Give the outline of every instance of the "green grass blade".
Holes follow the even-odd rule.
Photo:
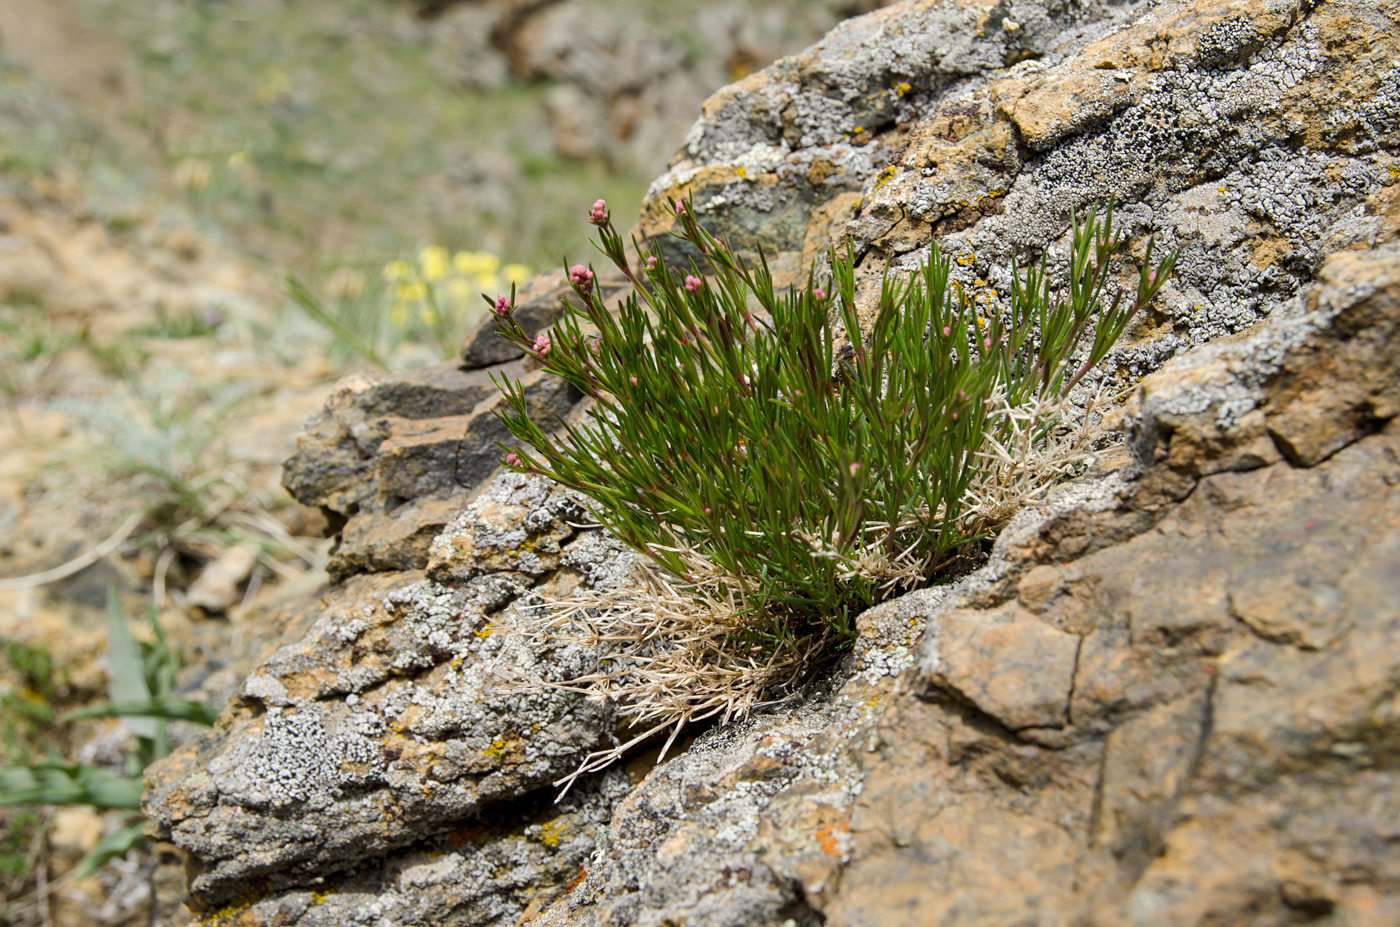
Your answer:
[[[182,720],[210,726],[217,720],[220,711],[215,707],[199,701],[166,696],[157,698],[128,702],[109,702],[69,712],[58,720],[66,722],[91,718],[119,717],[124,718],[158,718],[166,720]]]
[[[139,809],[143,790],[141,776],[120,776],[101,768],[79,764],[46,763],[23,767],[0,767],[0,807],[36,804],[83,804],[101,808]]]
[[[333,333],[348,347],[381,369],[388,370],[388,364],[378,352],[346,324],[327,311],[307,288],[295,278],[289,275],[285,279],[285,293],[306,313]]]
[[[131,633],[122,609],[119,593],[113,586],[108,593],[107,621],[109,694],[110,701],[118,704],[148,701],[152,694],[147,687],[144,662],[140,648]],[[123,721],[136,736],[154,740],[158,734],[158,720],[152,717],[131,717]]]
[[[75,880],[80,880],[94,873],[109,861],[125,855],[129,850],[145,844],[144,823],[137,823],[122,828],[103,838],[81,861],[74,874]]]

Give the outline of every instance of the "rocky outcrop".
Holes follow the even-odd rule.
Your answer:
[[[494,443],[510,436],[493,413],[501,398],[490,377],[496,375],[521,382],[532,414],[548,421],[565,414],[581,396],[560,379],[523,369],[519,363],[506,363],[490,370],[463,371],[451,364],[403,374],[362,374],[341,380],[324,408],[297,438],[297,453],[284,465],[283,484],[300,503],[319,506],[339,536],[327,569],[337,579],[363,572],[423,569],[431,541],[460,510],[468,494],[498,467],[500,453]]]
[[[1144,379],[1117,420],[1128,442],[1005,529],[984,566],[955,583],[915,592],[862,615],[857,649],[800,699],[708,733],[647,774],[652,760],[581,781],[565,804],[550,806],[551,783],[615,735],[612,711],[567,692],[525,693],[507,683],[532,673],[562,679],[593,658],[570,648],[532,650],[493,629],[528,617],[539,593],[627,581],[628,556],[558,489],[534,480],[463,467],[488,441],[487,372],[443,368],[416,380],[352,379],[311,426],[286,474],[299,499],[323,506],[343,530],[331,597],[290,628],[214,731],[151,769],[147,807],[155,832],[191,859],[193,901],[208,923],[303,925],[342,923],[704,925],[1391,923],[1400,918],[1400,871],[1395,867],[1400,627],[1398,468],[1400,388],[1400,123],[1395,122],[1397,33],[1377,2],[1074,5],[909,1],[841,26],[819,45],[717,94],[643,212],[641,232],[656,239],[669,229],[668,200],[689,191],[708,226],[744,249],[763,248],[789,278],[832,241],[856,246],[864,294],[886,260],[909,267],[927,255],[930,236],[955,258],[955,275],[993,312],[1008,288],[1004,268],[1062,246],[1070,210],[1111,197],[1137,254],[1148,234],[1183,251],[1177,278],[1108,364],[1108,378]],[[544,412],[561,412],[573,399],[495,347],[485,326],[463,359],[528,378]],[[560,287],[542,280],[524,294],[532,325],[548,325]]]
[[[1389,398],[1400,383],[1400,244],[1334,257],[1300,316],[1273,319],[1245,339],[1194,353],[1145,381],[1128,414],[1133,454],[1127,465],[1065,486],[1046,513],[1025,513],[999,539],[989,564],[952,587],[909,594],[861,617],[862,646],[834,691],[799,707],[710,732],[622,801],[584,882],[537,924],[1007,924],[1392,923],[1400,914],[1400,871],[1395,864],[1400,674],[1400,435]],[[1295,462],[1292,423],[1303,409],[1322,410],[1330,424],[1311,463]],[[899,676],[900,655],[918,638],[917,665]]]

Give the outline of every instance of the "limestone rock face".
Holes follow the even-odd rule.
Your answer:
[[[994,313],[1008,288],[1007,267],[1063,248],[1071,210],[1110,199],[1138,258],[1148,236],[1182,251],[1177,276],[1107,364],[1107,380],[1141,381],[1116,420],[1127,441],[1003,531],[984,566],[955,583],[914,592],[860,615],[858,646],[800,699],[706,733],[660,766],[645,755],[582,782],[557,806],[552,783],[616,736],[613,710],[566,691],[526,694],[509,683],[534,674],[561,682],[594,663],[579,647],[529,648],[495,629],[528,618],[542,594],[627,581],[632,556],[591,526],[579,501],[540,480],[496,474],[490,371],[443,368],[405,378],[355,378],[342,385],[287,463],[286,483],[301,501],[324,507],[341,533],[332,588],[318,606],[301,608],[215,728],[148,771],[151,831],[189,859],[193,906],[209,924],[645,925],[1214,924],[1399,923],[1400,679],[1400,169],[1400,30],[1380,0],[1075,3],[910,0],[843,25],[816,46],[717,93],[642,212],[641,234],[657,240],[671,227],[670,200],[688,192],[707,226],[794,280],[831,242],[850,241],[866,296],[887,259],[902,268],[927,258],[931,239],[956,258],[953,274]],[[487,325],[464,346],[463,363],[523,377],[542,417],[565,413],[577,397],[503,350]],[[541,279],[521,295],[530,327],[551,325],[563,284]]]

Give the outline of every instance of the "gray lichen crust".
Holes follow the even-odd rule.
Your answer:
[[[151,769],[147,809],[158,837],[173,843],[200,863],[190,888],[206,904],[228,900],[259,878],[280,886],[301,884],[479,818],[492,827],[491,810],[540,791],[574,769],[587,752],[609,744],[615,725],[610,708],[565,691],[527,691],[501,684],[504,677],[567,679],[591,667],[595,656],[577,645],[536,653],[517,636],[494,631],[521,618],[517,610],[559,587],[613,581],[630,569],[631,553],[576,526],[584,511],[576,500],[541,479],[502,473],[445,533],[434,548],[433,575],[381,576],[375,597],[325,611],[302,640],[272,653],[242,687],[240,711],[217,731]]]

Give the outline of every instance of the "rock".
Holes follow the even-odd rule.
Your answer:
[[[96,846],[103,836],[104,825],[101,814],[91,808],[80,806],[64,806],[55,811],[51,820],[48,838],[51,847],[63,858],[74,864]]]
[[[238,601],[240,586],[247,580],[256,564],[260,551],[256,545],[249,543],[239,543],[228,548],[206,566],[186,592],[186,600],[189,605],[209,613],[224,613]]]
[[[815,40],[843,18],[881,5],[877,0],[828,0],[760,5],[748,0],[726,0],[699,8],[673,8],[661,12],[644,2],[564,3],[529,0],[480,0],[469,3],[424,4],[435,17],[427,28],[433,47],[433,62],[447,79],[471,88],[494,88],[509,78],[524,86],[545,87],[550,133],[541,147],[568,158],[602,157],[613,170],[655,175],[670,157],[708,92]]]
[[[219,905],[242,896],[255,884],[289,890],[407,846],[469,827],[509,834],[509,821],[613,735],[612,709],[563,690],[523,690],[501,685],[501,678],[569,677],[596,659],[576,645],[533,654],[516,636],[494,633],[497,625],[521,620],[517,611],[561,584],[593,583],[628,573],[632,554],[568,526],[582,511],[577,501],[538,478],[504,474],[444,532],[444,550],[456,550],[446,584],[409,572],[354,576],[333,590],[309,628],[304,624],[243,683],[236,706],[215,729],[148,769],[147,813],[154,835],[198,861],[191,889],[200,905]],[[566,879],[588,850],[583,843],[573,853],[555,875]],[[511,551],[508,562],[494,562],[485,553],[492,548]],[[498,528],[506,516],[516,516],[525,527]],[[557,551],[546,570],[540,559],[546,546]],[[611,795],[605,779],[595,778],[591,787]],[[493,889],[504,897],[527,883]],[[596,799],[585,816],[602,813]]]
[[[932,684],[966,700],[1015,731],[1033,727],[1062,727],[1067,723],[1080,639],[1034,619],[1029,613],[1017,614],[985,613],[956,610],[941,615],[925,636],[926,668]]]
[[[485,373],[462,373],[449,364],[403,374],[357,374],[340,381],[324,407],[297,438],[297,452],[284,463],[283,484],[302,504],[319,506],[343,517],[354,513],[372,497],[376,485],[366,477],[373,472],[373,457],[380,444],[390,436],[387,419],[418,420],[469,414],[476,405],[496,390]]]
[[[492,376],[517,380],[525,393],[530,414],[543,423],[563,417],[580,397],[566,382],[513,362],[489,370],[461,371],[449,365],[395,375],[352,375],[338,384],[330,399],[297,439],[297,452],[284,466],[283,483],[301,503],[320,506],[341,538],[326,569],[337,581],[361,571],[422,569],[429,543],[463,505],[468,494],[497,468],[500,454],[494,443],[510,436],[493,414],[501,398]]]
[[[1022,3],[1011,15],[998,5],[909,0],[840,26],[809,51],[785,60],[713,95],[671,169],[653,184],[642,212],[642,235],[662,242],[674,223],[671,202],[688,193],[707,228],[750,252],[762,246],[781,283],[798,281],[830,245],[852,244],[858,258],[858,291],[870,306],[885,262],[909,270],[927,258],[931,239],[954,258],[953,277],[992,311],[1005,310],[1010,266],[1065,253],[1070,212],[1116,200],[1118,225],[1132,244],[1119,281],[1130,282],[1149,236],[1182,255],[1152,320],[1143,320],[1087,384],[1136,380],[1189,347],[1244,330],[1289,301],[1337,247],[1373,246],[1395,222],[1392,167],[1400,128],[1381,114],[1400,99],[1387,22],[1374,0],[1329,4],[1252,2],[1228,11],[1211,3],[1173,3],[1149,14],[1136,4],[1075,8],[1073,25],[1057,7]],[[1322,36],[1347,35],[1354,44],[1332,47]]]

